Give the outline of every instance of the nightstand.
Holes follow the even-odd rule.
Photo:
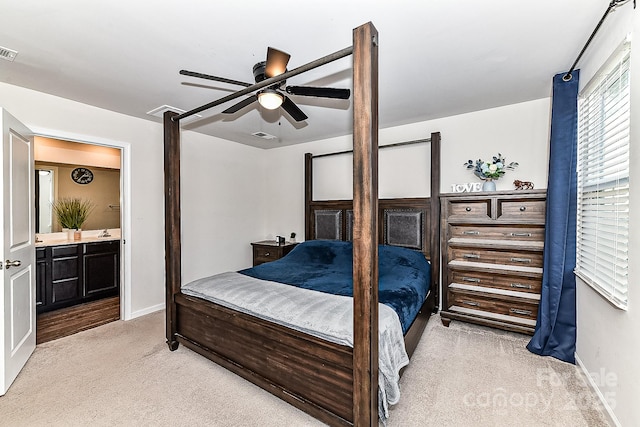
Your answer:
[[[266,262],[274,261],[283,257],[289,253],[297,244],[297,243],[286,242],[285,244],[279,244],[273,240],[267,240],[251,243],[253,250],[253,266],[256,266]]]

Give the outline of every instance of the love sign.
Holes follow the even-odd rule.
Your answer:
[[[478,182],[472,182],[474,183],[452,184],[451,187],[452,192],[456,193],[471,192],[477,192],[482,191],[482,183]]]

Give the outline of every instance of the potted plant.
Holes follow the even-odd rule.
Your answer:
[[[62,228],[65,228],[74,231],[73,239],[78,240],[80,239],[80,233],[82,226],[87,219],[89,215],[95,207],[95,205],[92,201],[74,197],[66,197],[56,200],[53,204],[53,210]]]
[[[291,243],[295,243],[296,242],[295,237],[296,239],[296,234],[295,232],[291,232],[290,237],[290,241]]]
[[[498,155],[493,157],[491,161],[484,161],[481,159],[476,160],[475,164],[471,159],[462,165],[468,169],[473,169],[476,176],[485,181],[482,187],[483,191],[494,191],[496,187],[494,180],[496,180],[503,176],[507,170],[514,170],[519,164],[516,162],[506,163],[506,159],[499,152]]]

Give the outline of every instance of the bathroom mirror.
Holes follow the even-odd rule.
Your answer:
[[[51,205],[62,198],[78,198],[92,203],[94,208],[82,226],[83,230],[99,230],[120,228],[120,211],[122,179],[120,171],[122,158],[120,149],[85,143],[34,136],[35,183],[36,191],[35,208],[36,213],[35,226],[36,232],[41,234],[62,232],[62,227]]]
[[[35,190],[36,202],[36,233],[51,233],[53,225],[53,210],[52,206],[54,199],[54,169],[43,169],[35,169],[35,180],[36,186]]]
[[[36,201],[36,233],[43,234],[63,231],[52,208],[53,203],[58,199],[65,198],[78,198],[92,202],[94,207],[82,228],[86,230],[99,230],[120,228],[120,186],[121,182],[120,171],[116,169],[73,164],[68,164],[36,161],[35,165],[36,173],[35,185]],[[90,174],[93,179],[85,182],[79,182],[74,177],[74,172],[79,169],[85,170],[84,174]]]

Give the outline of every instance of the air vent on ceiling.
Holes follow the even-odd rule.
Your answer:
[[[17,51],[0,46],[0,58],[13,62],[18,53]]]
[[[260,131],[252,133],[252,135],[257,137],[260,138],[268,140],[277,139],[277,137],[276,136],[263,132]]]
[[[172,111],[181,114],[187,111],[185,110],[167,105],[164,105],[149,111],[146,114],[161,118],[163,118],[164,113],[167,111]],[[181,123],[185,123],[202,118],[204,116],[197,114],[192,115],[181,120]]]

